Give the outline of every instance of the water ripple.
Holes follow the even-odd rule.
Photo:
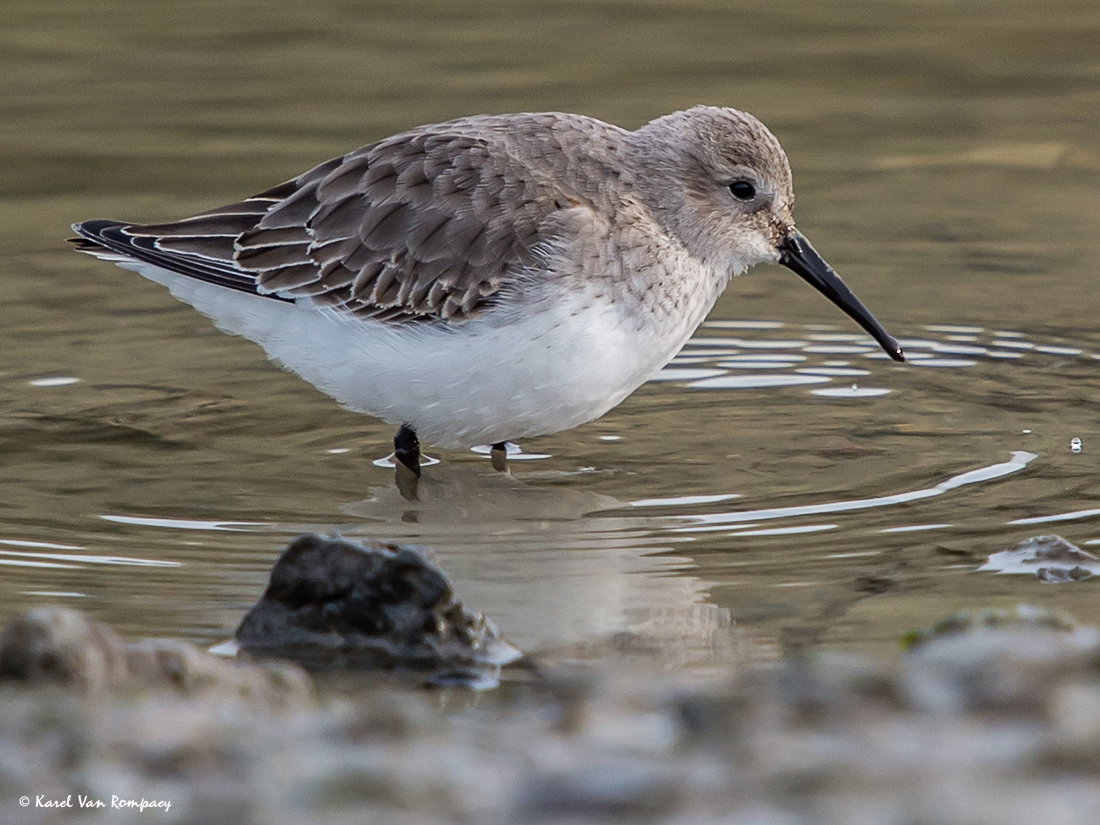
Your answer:
[[[735,524],[751,521],[762,521],[793,517],[843,512],[908,503],[937,496],[958,488],[1003,477],[1023,470],[1038,455],[1024,451],[1013,451],[1008,461],[969,471],[949,478],[931,487],[912,491],[871,498],[737,512],[721,513],[687,517],[689,523],[695,525]]]

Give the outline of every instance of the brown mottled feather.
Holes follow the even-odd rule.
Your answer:
[[[552,219],[554,211],[579,205],[597,206],[579,193],[592,171],[580,167],[597,162],[584,152],[565,153],[554,130],[565,130],[573,146],[582,146],[593,121],[569,116],[530,115],[460,120],[416,129],[356,150],[253,197],[175,223],[119,227],[121,235],[144,239],[144,259],[189,274],[213,271],[210,279],[286,300],[303,297],[359,315],[388,321],[431,320],[461,322],[487,309],[519,274],[537,269],[532,250],[553,241],[560,222]]]

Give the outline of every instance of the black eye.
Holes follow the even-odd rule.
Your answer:
[[[744,201],[749,201],[756,197],[756,190],[752,183],[742,180],[732,182],[729,186],[731,193],[738,199]]]

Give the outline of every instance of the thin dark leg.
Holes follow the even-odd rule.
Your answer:
[[[394,459],[418,477],[421,473],[420,464],[420,443],[414,430],[403,424],[394,436]]]
[[[491,464],[494,470],[501,472],[507,472],[507,446],[506,442],[499,442],[492,445],[490,453]]]
[[[414,430],[403,424],[399,429],[394,438],[395,483],[404,498],[411,501],[418,501],[418,486],[421,474],[420,465],[420,448],[419,441]]]

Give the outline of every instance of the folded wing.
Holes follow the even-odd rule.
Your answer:
[[[245,200],[169,224],[133,225],[110,221],[90,221],[74,226],[79,247],[90,252],[119,254],[218,285],[284,300],[312,302],[364,317],[388,321],[465,321],[492,306],[506,285],[532,266],[535,247],[553,240],[553,212],[583,204],[583,199],[547,178],[538,179],[504,144],[443,124],[398,135],[323,164],[286,183]]]

